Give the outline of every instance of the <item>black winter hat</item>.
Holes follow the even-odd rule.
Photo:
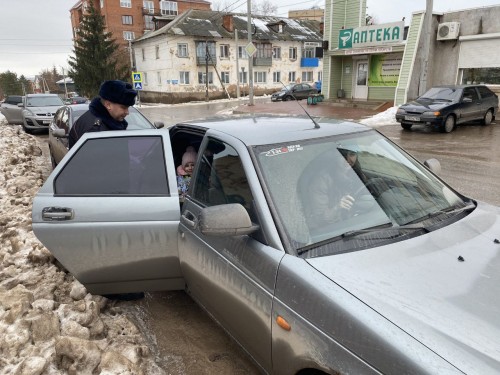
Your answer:
[[[99,92],[99,96],[103,99],[108,100],[111,102],[128,106],[131,106],[135,104],[135,98],[137,95],[137,91],[133,89],[132,85],[126,82],[118,80],[109,80],[102,83]]]

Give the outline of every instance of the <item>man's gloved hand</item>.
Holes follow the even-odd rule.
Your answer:
[[[344,209],[349,210],[351,209],[355,201],[355,199],[350,195],[346,195],[342,197],[340,201],[340,207]]]

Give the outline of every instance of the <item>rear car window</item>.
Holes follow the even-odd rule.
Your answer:
[[[479,86],[477,87],[482,98],[485,98],[494,96],[494,94],[490,89],[485,86]]]
[[[15,96],[7,96],[6,100],[5,98],[5,103],[8,104],[17,105],[17,104],[22,102],[22,96],[17,96],[13,95]]]

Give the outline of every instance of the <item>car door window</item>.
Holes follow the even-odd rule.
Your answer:
[[[474,101],[478,100],[478,96],[476,90],[473,88],[465,88],[464,91],[464,98],[468,98]]]
[[[244,171],[242,163],[238,154],[234,148],[223,142],[211,138],[203,153],[194,184],[193,198],[198,201],[207,206],[211,206],[229,203],[239,203],[244,206],[252,218],[252,205],[253,199],[247,178]]]
[[[89,139],[79,148],[55,179],[54,186],[55,195],[104,196],[108,195],[157,196],[169,195],[164,148],[161,136],[136,136],[134,137],[122,137]]]

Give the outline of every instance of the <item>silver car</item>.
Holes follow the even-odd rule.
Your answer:
[[[22,110],[23,129],[28,133],[34,130],[48,130],[50,124],[57,110],[64,104],[61,98],[55,94],[29,94],[25,96],[23,103],[19,104]]]
[[[61,263],[92,293],[103,294],[184,289],[245,349],[266,374],[498,374],[500,370],[500,208],[460,195],[433,173],[440,165],[433,158],[422,165],[377,131],[355,123],[323,119],[313,123],[310,119],[286,117],[247,117],[176,124],[167,131],[147,130],[86,133],[54,170],[33,201],[33,232]],[[175,171],[184,151],[191,145],[199,153],[186,199],[180,206]],[[334,197],[344,194],[350,195],[351,209],[341,209]],[[324,209],[340,208],[338,218],[322,216]],[[333,183],[323,185],[325,176]]]
[[[9,124],[13,125],[17,124],[21,125],[23,123],[22,114],[22,108],[17,105],[23,102],[24,97],[20,95],[8,95],[4,101],[0,103],[0,112],[6,119]]]

